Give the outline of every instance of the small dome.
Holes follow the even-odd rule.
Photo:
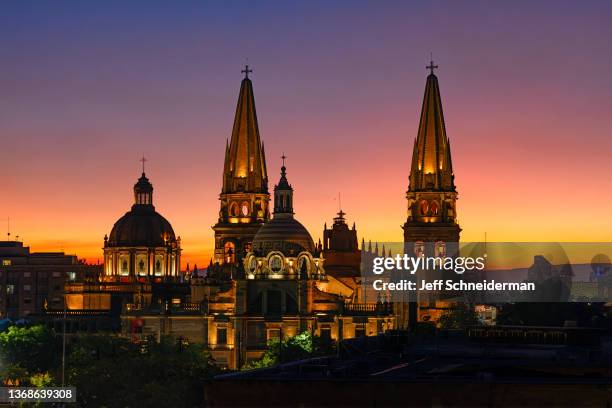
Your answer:
[[[137,246],[156,247],[165,246],[167,242],[171,242],[175,241],[175,234],[171,225],[165,218],[155,211],[153,206],[134,205],[131,210],[118,220],[113,227],[108,239],[107,246]]]
[[[313,252],[315,248],[314,243],[311,236],[304,226],[292,217],[281,217],[275,216],[272,220],[262,226],[256,234],[252,243],[253,251],[264,254],[273,250],[279,250],[286,254],[296,254],[303,251]]]

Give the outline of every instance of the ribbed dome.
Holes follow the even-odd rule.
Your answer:
[[[164,217],[157,213],[152,205],[134,205],[131,210],[118,220],[113,227],[107,242],[107,246],[138,246],[155,247],[164,246],[167,242],[171,242],[175,241],[175,234],[171,225]]]
[[[254,251],[266,253],[272,250],[279,250],[287,254],[291,252],[296,254],[302,251],[306,251],[313,252],[315,247],[311,236],[304,226],[292,217],[283,217],[275,216],[272,220],[262,226],[255,236],[252,244]]]

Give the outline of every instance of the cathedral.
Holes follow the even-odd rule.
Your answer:
[[[258,126],[253,86],[247,65],[242,81],[230,140],[226,143],[218,220],[214,226],[215,248],[214,257],[204,276],[192,276],[189,281],[190,295],[185,299],[177,296],[160,308],[159,303],[128,304],[122,316],[122,332],[137,341],[166,334],[207,345],[213,358],[219,366],[235,369],[261,357],[271,339],[288,337],[307,331],[331,341],[378,334],[394,328],[396,324],[391,304],[372,297],[369,301],[360,301],[360,274],[361,252],[358,246],[356,226],[349,228],[345,220],[345,214],[341,209],[331,228],[323,227],[324,243],[315,243],[309,231],[297,220],[295,210],[300,200],[294,198],[294,188],[289,181],[287,166],[283,155],[278,182],[273,187],[273,203],[270,203],[266,157]],[[117,250],[113,233],[105,246],[110,265],[106,270],[107,275],[120,279],[132,276],[138,280],[141,276],[156,280],[156,255],[143,258],[142,253],[156,254],[165,251],[164,274],[174,276],[174,264],[180,255],[180,240],[164,226],[168,239],[163,247],[134,248],[128,257],[124,248]],[[144,197],[145,203],[149,204],[149,197]]]
[[[310,232],[298,221],[299,197],[291,184],[285,156],[281,157],[279,175],[270,198],[264,143],[259,131],[253,86],[247,65],[240,87],[231,136],[225,146],[218,218],[214,226],[214,255],[204,275],[181,272],[181,241],[168,220],[158,213],[153,204],[153,186],[146,175],[143,160],[142,174],[133,187],[133,205],[114,225],[104,240],[104,264],[102,273],[96,283],[72,283],[65,288],[69,312],[82,317],[116,316],[121,321],[121,332],[136,342],[171,335],[206,345],[217,364],[234,370],[261,357],[271,339],[288,337],[306,331],[333,341],[379,334],[391,329],[407,329],[419,321],[434,322],[452,307],[452,300],[431,294],[404,297],[391,303],[386,294],[374,291],[362,272],[374,257],[387,256],[386,247],[359,245],[356,224],[348,225],[345,212],[340,208],[329,227],[325,222],[319,242],[315,243]],[[446,131],[438,81],[433,63],[429,65],[418,131],[414,144],[407,194],[407,217],[403,226],[404,250],[417,256],[456,256],[461,229],[457,221],[456,203],[457,197],[449,140]]]

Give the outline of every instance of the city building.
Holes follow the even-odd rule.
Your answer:
[[[63,293],[65,284],[76,282],[90,282],[96,280],[102,269],[102,265],[90,265],[81,261],[74,255],[68,255],[62,252],[30,252],[30,247],[24,247],[22,242],[16,241],[0,241],[0,318],[9,318],[14,319],[31,318],[36,315],[43,314],[48,310],[62,310],[64,306]]]
[[[212,357],[219,366],[235,369],[261,357],[271,339],[288,337],[307,331],[331,341],[338,341],[348,338],[376,335],[396,327],[391,305],[380,300],[361,304],[355,294],[355,283],[348,285],[341,280],[359,277],[360,256],[355,228],[346,231],[342,212],[331,231],[325,228],[326,250],[331,257],[333,275],[327,275],[325,253],[321,244],[316,245],[307,229],[294,217],[294,189],[288,181],[284,155],[280,178],[274,189],[273,217],[270,218],[265,157],[259,137],[252,86],[248,66],[244,72],[231,142],[226,147],[220,218],[215,227],[215,257],[204,277],[190,279],[191,294],[187,302],[162,306],[153,302],[149,305],[130,304],[122,316],[123,334],[137,341],[169,334],[189,341],[203,343],[210,349]]]

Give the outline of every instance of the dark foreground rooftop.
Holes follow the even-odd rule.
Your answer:
[[[396,335],[345,341],[337,355],[292,362],[272,368],[241,372],[217,376],[206,388],[206,399],[211,406],[261,405],[284,406],[429,406],[433,405],[450,406],[606,406],[612,403],[612,338],[602,338],[599,345],[591,346],[520,344],[487,344],[473,342],[463,336],[439,337],[424,339],[412,339],[407,336]]]

